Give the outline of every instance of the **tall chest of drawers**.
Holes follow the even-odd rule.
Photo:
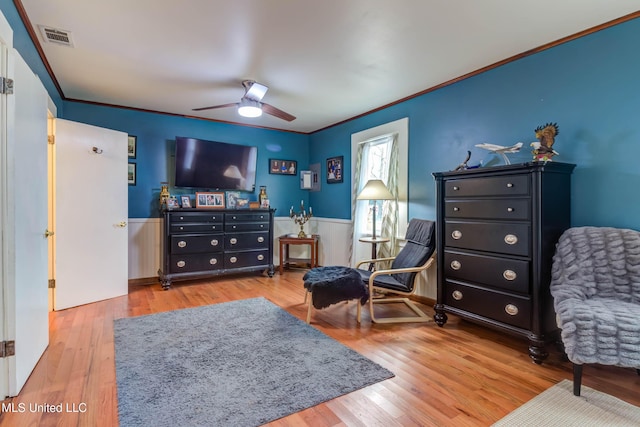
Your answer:
[[[163,288],[168,290],[173,280],[187,280],[228,274],[266,270],[270,278],[274,274],[273,255],[273,218],[274,210],[265,209],[255,210],[207,210],[191,209],[167,210],[163,211],[164,221],[164,230],[162,254],[162,267],[158,272]]]
[[[434,319],[439,326],[444,326],[447,321],[447,312],[484,325],[527,337],[529,341],[529,356],[537,363],[541,363],[548,355],[545,347],[546,343],[557,338],[558,329],[556,325],[552,298],[549,291],[551,265],[556,243],[563,231],[570,227],[570,209],[571,173],[576,165],[556,162],[532,163],[473,169],[462,171],[435,173],[437,200],[437,238],[438,288]]]

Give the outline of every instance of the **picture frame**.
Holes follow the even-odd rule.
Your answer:
[[[343,170],[343,160],[344,156],[337,156],[335,157],[327,158],[326,164],[327,166],[327,177],[326,181],[330,184],[335,183],[339,183],[343,182],[344,175]]]
[[[269,159],[269,174],[291,175],[296,176],[298,171],[297,168],[297,161],[290,160],[276,159]]]
[[[190,196],[184,195],[182,195],[181,198],[181,207],[184,208],[191,208],[191,201]]]
[[[128,163],[128,184],[131,185],[135,186],[136,184],[136,163]]]
[[[196,208],[218,208],[220,209],[225,208],[225,192],[196,192]]]
[[[248,209],[249,207],[249,199],[247,198],[238,198],[237,201],[236,208],[239,209]]]
[[[133,159],[135,159],[137,154],[137,137],[133,135],[128,135],[128,158]]]
[[[229,209],[233,209],[237,208],[237,202],[239,198],[240,200],[240,192],[234,191],[228,191],[227,193],[226,191],[227,208]]]
[[[173,198],[169,198],[168,200],[167,198],[167,208],[170,209],[174,209],[179,208],[178,202],[177,199]]]

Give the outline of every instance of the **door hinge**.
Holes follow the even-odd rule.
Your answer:
[[[0,358],[3,358],[16,355],[15,354],[15,341],[4,341],[0,342]]]
[[[55,136],[53,135],[48,135],[47,139],[49,144],[51,144],[51,145],[55,144]]]
[[[4,77],[0,77],[0,94],[13,94],[14,92],[14,83],[13,79],[11,79]]]
[[[48,288],[51,289],[55,289],[55,279],[49,279],[48,282]]]

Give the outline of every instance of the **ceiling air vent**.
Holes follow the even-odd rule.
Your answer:
[[[73,43],[70,31],[68,31],[40,25],[39,27],[43,38],[46,42],[54,43],[70,47],[73,47]]]

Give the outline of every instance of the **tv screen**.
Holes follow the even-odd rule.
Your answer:
[[[180,187],[204,189],[227,190],[254,191],[255,187],[257,156],[257,147],[182,137],[176,137],[175,174],[175,186]]]

